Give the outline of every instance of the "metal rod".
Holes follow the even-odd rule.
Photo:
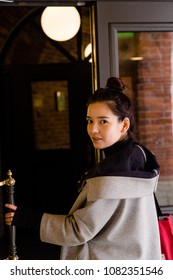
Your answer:
[[[14,225],[10,225],[11,226],[8,226],[9,244],[9,254],[7,258],[7,259],[12,260],[18,260],[19,258],[17,254],[16,237],[16,228]],[[0,181],[0,186],[2,186],[6,185],[7,187],[7,191],[8,203],[13,204],[15,204],[14,197],[14,189],[15,181],[12,177],[12,173],[10,169],[7,173],[8,177],[7,179],[1,182]]]

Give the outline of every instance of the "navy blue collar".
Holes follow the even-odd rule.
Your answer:
[[[102,149],[104,151],[105,155],[106,156],[107,156],[117,151],[119,151],[131,145],[133,145],[131,144],[135,141],[131,138],[130,139],[126,139],[126,140],[119,141],[110,146],[106,148]]]

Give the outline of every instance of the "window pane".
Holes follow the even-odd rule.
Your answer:
[[[32,91],[33,113],[34,133],[35,149],[38,150],[65,149],[70,149],[70,144],[69,121],[68,98],[68,92],[67,81],[44,81],[32,82]]]
[[[138,140],[148,147],[157,157],[161,167],[161,172],[158,190],[158,194],[159,200],[162,205],[168,205],[173,204],[173,112],[172,108],[173,100],[173,82],[172,78],[173,66],[172,61],[173,39],[173,32],[118,32],[119,75],[127,82],[128,86],[133,89],[137,124],[137,134]]]

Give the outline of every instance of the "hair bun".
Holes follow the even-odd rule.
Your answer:
[[[107,82],[106,87],[112,89],[116,89],[122,91],[125,89],[125,85],[123,81],[120,79],[116,77],[111,77],[107,79]]]

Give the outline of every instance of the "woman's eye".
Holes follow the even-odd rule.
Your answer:
[[[107,120],[101,120],[101,124],[106,124],[107,122]]]
[[[87,124],[91,124],[92,122],[92,120],[90,119],[85,120],[87,121]]]

